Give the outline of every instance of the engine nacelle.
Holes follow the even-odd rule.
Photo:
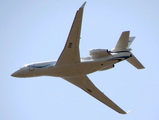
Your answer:
[[[89,52],[91,57],[92,56],[94,58],[105,57],[111,54],[108,52],[108,49],[91,49]]]
[[[114,48],[109,52],[114,53],[125,52],[129,52],[133,49],[130,48],[122,49],[116,49]]]

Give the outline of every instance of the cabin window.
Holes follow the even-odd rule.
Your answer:
[[[34,67],[30,66],[29,69],[29,71],[34,71]]]

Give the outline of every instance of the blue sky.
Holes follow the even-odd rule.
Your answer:
[[[133,53],[147,69],[139,70],[135,68],[126,61],[116,64],[115,68],[102,72],[98,72],[88,75],[94,84],[125,111],[132,110],[128,115],[120,115],[108,107],[73,85],[60,78],[54,77],[42,77],[19,79],[21,78],[14,78],[10,76],[13,72],[25,64],[50,60],[57,60],[64,46],[70,29],[76,12],[85,1],[81,0],[55,0],[7,0],[3,1],[0,1],[0,59],[1,66],[0,85],[0,120],[50,120],[54,119],[61,120],[65,119],[74,120],[83,120],[87,119],[92,120],[117,120],[135,120],[142,119],[147,120],[151,119],[155,120],[159,119],[158,109],[159,103],[159,79],[158,75],[159,67],[158,62],[159,17],[159,2],[156,0],[113,0],[109,1],[105,0],[87,0],[87,1],[84,11],[80,45],[80,56],[89,56],[89,49],[95,48],[112,49],[116,44],[122,32],[125,31],[130,30],[130,36],[137,36],[131,46]]]

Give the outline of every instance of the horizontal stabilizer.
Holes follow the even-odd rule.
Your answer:
[[[133,41],[134,41],[135,37],[129,37],[128,47],[126,48],[129,48]]]
[[[128,62],[138,69],[144,69],[145,68],[138,60],[131,52],[132,57],[131,57],[128,59],[127,60]]]

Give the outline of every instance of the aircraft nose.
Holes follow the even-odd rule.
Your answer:
[[[22,73],[21,75],[21,70],[22,69],[18,70],[11,74],[12,77],[24,77]]]

